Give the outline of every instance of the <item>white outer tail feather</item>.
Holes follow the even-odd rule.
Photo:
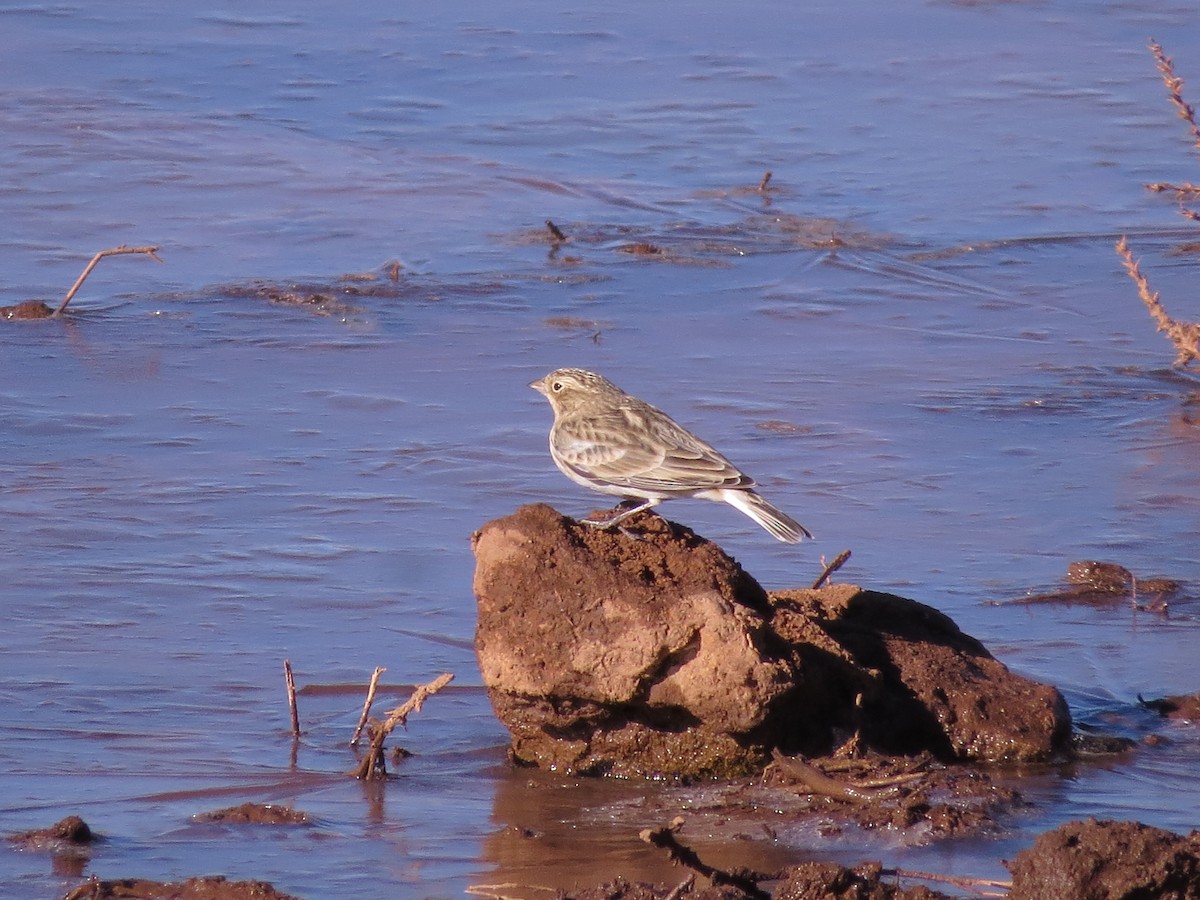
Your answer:
[[[722,489],[713,493],[719,494],[720,498],[745,514],[779,540],[790,543],[798,543],[806,537],[812,540],[812,534],[803,526],[753,491],[746,489]]]

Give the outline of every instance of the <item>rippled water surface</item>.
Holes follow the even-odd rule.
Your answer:
[[[1145,182],[1195,180],[1200,160],[1169,104],[1145,42],[1160,39],[1200,101],[1200,21],[1187,3],[887,3],[595,5],[393,4],[27,4],[0,9],[0,304],[61,297],[94,251],[122,243],[160,245],[162,265],[136,255],[103,260],[62,320],[0,323],[0,603],[0,832],[40,827],[77,812],[107,839],[76,868],[35,853],[0,851],[0,894],[56,897],[86,875],[171,879],[212,873],[265,880],[303,897],[459,896],[471,884],[569,885],[611,877],[677,878],[637,836],[644,785],[565,782],[509,770],[474,660],[471,531],[535,499],[578,514],[597,504],[553,469],[544,450],[550,410],[525,384],[559,364],[594,368],[693,427],[757,477],[769,497],[817,532],[817,543],[786,547],[725,506],[683,501],[665,510],[728,548],[769,589],[806,584],[843,547],[855,553],[843,577],[937,605],[1015,669],[1062,687],[1079,722],[1136,737],[1161,729],[1172,740],[1121,759],[1022,780],[1030,806],[1001,838],[917,848],[882,834],[831,841],[781,828],[780,839],[731,842],[699,812],[687,832],[714,860],[769,867],[815,854],[996,878],[1033,832],[1079,816],[1132,818],[1182,831],[1198,826],[1200,739],[1190,725],[1161,726],[1135,698],[1195,691],[1200,533],[1200,387],[1177,372],[1112,247],[1124,232],[1173,313],[1197,320],[1195,229]],[[382,788],[346,778],[362,686],[380,664],[390,700],[445,670],[457,680],[412,720],[401,742],[415,753]],[[1078,558],[1105,558],[1186,584],[1167,617],[1116,607],[1003,603],[1055,584]],[[232,831],[190,817],[246,801],[294,804],[316,819],[309,828]],[[282,660],[296,667],[305,736],[292,746],[283,687]],[[571,239],[551,246],[547,218]]]

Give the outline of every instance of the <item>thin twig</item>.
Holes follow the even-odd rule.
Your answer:
[[[80,288],[87,277],[101,259],[107,256],[139,253],[144,254],[161,263],[162,259],[157,256],[158,246],[131,247],[121,246],[100,251],[96,253],[72,286],[53,314],[55,317],[62,313]]]
[[[682,827],[685,820],[681,817],[676,817],[670,824],[658,829],[645,829],[639,833],[640,840],[666,850],[672,863],[680,864],[709,879],[714,886],[723,884],[735,886],[757,900],[770,900],[770,895],[758,886],[758,882],[769,878],[764,874],[740,870],[732,872],[716,868],[703,862],[695,851],[678,841],[676,834]]]
[[[819,589],[828,579],[846,563],[852,555],[850,550],[846,549],[839,554],[832,562],[827,565],[820,576],[812,585],[813,590]]]
[[[686,894],[691,892],[695,883],[695,874],[693,873],[688,875],[685,879],[667,894],[664,900],[678,900]]]
[[[297,737],[301,734],[296,697],[296,692],[294,678],[290,660],[285,659],[284,664],[285,679],[287,691],[291,720],[292,734]]]
[[[813,793],[855,803],[869,803],[879,799],[894,796],[896,792],[895,785],[884,787],[862,787],[840,781],[829,776],[797,757],[787,757],[777,749],[772,749],[772,760],[786,774],[800,782]]]
[[[420,710],[428,697],[438,692],[454,678],[453,673],[445,673],[432,681],[416,688],[411,696],[405,703],[389,712],[383,723],[373,724],[371,742],[368,752],[358,767],[349,773],[362,780],[370,780],[386,777],[386,765],[383,750],[383,742],[397,726],[405,724],[409,715]]]
[[[1006,891],[1012,889],[1012,881],[980,878],[965,876],[958,876],[901,869],[884,869],[879,873],[884,876],[932,881],[950,884],[970,890],[977,893],[979,888],[991,887],[1004,889]],[[1004,896],[1004,894],[994,894],[988,893],[983,896]]]
[[[548,219],[545,222],[547,228],[551,235],[552,241],[556,243],[564,242],[568,240],[567,236],[552,220]]]
[[[513,882],[470,885],[463,890],[467,895],[488,897],[494,900],[510,900],[510,898],[527,897],[529,891],[534,890],[543,892],[549,895],[560,896],[562,892],[557,888],[538,885],[530,885]],[[512,891],[512,893],[505,893],[505,891]]]
[[[762,193],[768,191],[768,185],[773,176],[773,171],[767,170],[763,176],[757,188],[758,192]]]
[[[1183,368],[1194,359],[1200,359],[1200,324],[1196,323],[1176,320],[1169,316],[1160,301],[1158,292],[1151,291],[1147,280],[1141,271],[1139,262],[1135,260],[1124,236],[1115,244],[1115,250],[1122,258],[1126,271],[1137,287],[1141,298],[1155,322],[1157,330],[1166,334],[1175,346],[1178,354],[1172,365]]]
[[[380,676],[387,671],[385,667],[377,666],[374,671],[370,680],[366,697],[361,715],[350,742],[350,746],[357,746],[363,729],[367,722],[371,707],[375,697]]]

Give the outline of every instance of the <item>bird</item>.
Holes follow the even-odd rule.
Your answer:
[[[705,441],[701,440],[656,407],[625,392],[599,374],[578,368],[560,368],[528,385],[546,397],[553,411],[554,421],[549,434],[549,450],[554,463],[570,479],[593,490],[624,498],[611,514],[601,519],[582,519],[585,524],[604,529],[614,528],[627,518],[672,498],[689,497],[725,502],[745,514],[780,541],[794,543],[813,536],[809,530],[755,492],[756,482]]]

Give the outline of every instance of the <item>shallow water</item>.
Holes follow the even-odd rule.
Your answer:
[[[1195,255],[1175,251],[1197,233],[1143,183],[1195,180],[1197,161],[1144,46],[1153,33],[1192,84],[1200,85],[1200,26],[1189,4],[811,4],[800,14],[703,2],[674,17],[641,5],[406,8],[368,2],[334,14],[318,3],[185,10],[142,3],[19,6],[0,11],[1,304],[61,296],[94,251],[121,243],[161,245],[162,266],[139,256],[104,259],[64,319],[1,327],[0,548],[0,833],[42,826],[75,812],[106,837],[82,871],[56,870],[45,855],[0,851],[0,894],[53,897],[87,874],[173,878],[215,873],[266,880],[301,896],[454,896],[481,882],[568,886],[613,876],[677,877],[636,835],[675,803],[692,810],[687,835],[716,860],[767,868],[812,854],[996,878],[1033,832],[1081,816],[1133,818],[1181,831],[1198,826],[1200,739],[1190,726],[1168,726],[1169,745],[1020,781],[1031,806],[1002,838],[909,848],[889,834],[828,840],[774,823],[780,839],[729,842],[696,794],[667,794],[643,808],[644,785],[576,783],[511,772],[474,663],[471,531],[523,503],[543,499],[576,514],[597,504],[553,470],[544,447],[550,412],[525,383],[559,364],[594,368],[667,410],[726,451],[819,538],[798,548],[777,544],[732,509],[682,501],[665,512],[721,543],[770,589],[808,583],[841,548],[855,553],[841,577],[937,605],[1014,668],[1062,687],[1081,723],[1137,737],[1162,727],[1135,698],[1196,691],[1197,604],[1184,600],[1165,617],[1128,609],[1002,603],[1057,583],[1073,558],[1115,559],[1137,572],[1200,584],[1200,387],[1177,373],[1111,246],[1125,232],[1169,310],[1194,320]],[[393,687],[455,672],[455,689],[430,701],[401,739],[415,754],[382,789],[348,779],[357,694],[301,693],[304,739],[293,749],[282,688],[285,657],[303,686],[363,684],[378,664]],[[291,802],[317,819],[311,828],[244,831],[190,822],[191,815],[247,801]],[[284,305],[246,294],[255,280],[327,293],[346,306]],[[546,218],[573,238],[554,250],[547,241]],[[621,252],[641,240],[663,254]]]

